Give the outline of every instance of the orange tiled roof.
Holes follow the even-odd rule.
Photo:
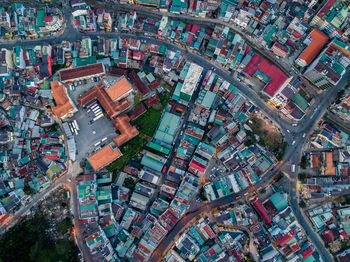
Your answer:
[[[74,105],[72,105],[70,101],[67,93],[67,89],[57,81],[52,81],[51,84],[51,89],[53,97],[56,103],[56,107],[52,107],[53,112],[57,117],[62,118],[66,116],[70,113],[74,113],[76,109]]]
[[[114,143],[119,147],[139,134],[139,133],[135,126],[130,125],[130,118],[126,115],[122,115],[124,116],[120,116],[113,121],[115,129],[116,129],[120,131],[120,135],[119,135],[113,139]]]
[[[317,29],[314,29],[310,34],[309,36],[312,38],[312,42],[310,44],[303,52],[299,57],[299,59],[305,61],[306,64],[309,64],[311,62],[321,49],[328,40],[329,39],[327,36]]]
[[[89,158],[88,159],[89,162],[95,171],[99,170],[118,158],[122,155],[118,148],[115,148],[114,151],[110,145],[107,145]]]
[[[78,102],[80,106],[83,106],[95,99],[97,99],[110,118],[112,118],[118,115],[130,107],[129,103],[125,100],[120,101],[116,104],[107,93],[105,89],[103,88],[105,87],[103,83],[100,84],[94,87],[84,94],[78,98]]]
[[[107,93],[113,101],[119,100],[127,95],[132,89],[132,87],[128,81],[125,77],[124,77],[107,89]]]
[[[326,160],[325,175],[334,175],[336,174],[335,169],[335,167],[333,163],[333,156],[332,152],[326,152],[326,157],[325,155]]]

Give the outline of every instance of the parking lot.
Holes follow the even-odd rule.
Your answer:
[[[116,135],[113,125],[113,122],[104,116],[93,122],[92,121],[95,116],[93,111],[88,112],[84,108],[79,108],[79,110],[72,119],[77,121],[80,129],[79,134],[75,138],[77,146],[77,160],[79,161],[93,152],[93,151],[110,142]],[[106,137],[108,139],[96,147],[93,145],[105,138]]]
[[[95,79],[96,81],[89,79],[90,80],[81,81],[77,81],[76,84],[68,88],[69,95],[76,105],[77,105],[77,100],[79,96],[83,94],[89,90],[93,87],[102,82],[101,81],[100,79]]]
[[[92,153],[97,151],[102,147],[110,143],[117,134],[113,126],[113,123],[105,114],[100,104],[96,101],[91,102],[90,105],[85,108],[80,107],[77,102],[78,97],[103,81],[110,86],[118,78],[111,76],[106,76],[106,77],[94,79],[89,79],[85,81],[79,81],[67,88],[71,98],[74,102],[78,109],[78,111],[71,119],[72,121],[76,120],[79,127],[79,134],[75,137],[77,149],[77,161],[80,161],[84,158],[89,157]],[[128,102],[132,105],[134,101],[134,97],[131,93],[128,98]],[[103,116],[95,110],[97,108],[92,108],[96,103],[101,110],[102,110]],[[99,141],[100,143],[96,145]]]

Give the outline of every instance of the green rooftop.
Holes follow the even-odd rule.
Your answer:
[[[158,128],[154,136],[154,142],[160,145],[165,147],[170,148],[180,122],[180,117],[174,114],[167,112],[165,112],[162,117],[159,124]]]
[[[37,26],[41,27],[45,27],[44,17],[45,15],[45,11],[42,9],[38,9],[37,12]]]
[[[284,194],[280,192],[277,192],[270,197],[270,201],[271,201],[278,211],[282,211],[284,209],[288,206],[288,203],[286,199],[285,194]]]
[[[292,99],[297,106],[302,110],[305,112],[305,111],[309,106],[308,102],[298,93],[296,93],[293,97]]]

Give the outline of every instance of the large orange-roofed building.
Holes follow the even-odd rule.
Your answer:
[[[321,50],[324,45],[325,45],[329,38],[328,36],[327,36],[319,30],[318,29],[314,29],[306,39],[304,42],[306,41],[308,45],[296,61],[295,63],[301,67],[304,67],[310,64],[311,62]]]
[[[106,89],[107,94],[108,94],[113,101],[118,101],[126,97],[133,91],[132,87],[128,81],[125,77],[123,77],[114,84]]]
[[[88,91],[78,98],[78,102],[80,106],[84,106],[94,100],[98,100],[108,116],[108,117],[112,119],[117,116],[130,107],[130,104],[125,99],[117,102],[114,102],[108,93],[105,89],[105,85],[102,83],[98,85],[97,85]]]
[[[117,147],[112,144],[109,144],[88,158],[88,160],[90,164],[95,171],[97,171],[103,168],[112,162],[117,159],[122,155],[120,151]]]

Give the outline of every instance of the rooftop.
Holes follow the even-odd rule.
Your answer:
[[[264,59],[259,55],[255,52],[252,57],[248,63],[245,67],[243,71],[250,76],[253,76],[258,71],[269,77],[269,81],[266,84],[262,92],[271,97],[272,97],[287,79],[287,76],[279,69],[274,65],[273,65]]]
[[[103,83],[101,83],[88,91],[77,99],[80,106],[83,106],[95,99],[97,99],[104,109],[109,117],[112,118],[118,115],[124,111],[124,110],[128,109],[130,105],[129,104],[126,100],[123,100],[117,103],[114,102],[108,94],[105,89],[105,87]]]
[[[112,146],[110,145],[108,145],[103,148],[87,159],[95,171],[99,170],[118,158],[122,155],[118,148],[112,148]]]
[[[127,115],[123,115],[118,117],[114,120],[113,121],[115,129],[119,130],[120,131],[120,135],[119,135],[113,139],[113,142],[119,147],[139,134],[139,133],[135,126],[130,125],[130,119]]]
[[[66,69],[59,71],[60,79],[65,82],[68,81],[72,81],[79,78],[83,78],[88,77],[94,75],[102,74],[106,71],[105,70],[103,63],[95,63],[97,64],[93,64],[74,68]]]
[[[181,92],[191,96],[193,93],[197,83],[201,76],[203,69],[204,68],[194,63],[191,63],[190,67],[188,71],[182,87]]]
[[[310,43],[299,57],[298,59],[302,60],[303,61],[308,65],[315,57],[322,48],[329,38],[327,36],[317,29],[315,29],[310,33],[309,37],[311,38],[311,42]]]
[[[54,114],[59,118],[63,118],[67,117],[70,113],[73,113],[77,111],[77,110],[72,102],[68,96],[67,89],[57,81],[52,81],[51,83],[51,87],[52,95],[56,103],[56,106],[52,108]]]
[[[123,98],[127,95],[132,91],[132,87],[128,81],[125,77],[123,77],[114,84],[106,89],[107,94],[108,94],[113,101],[117,101]]]

